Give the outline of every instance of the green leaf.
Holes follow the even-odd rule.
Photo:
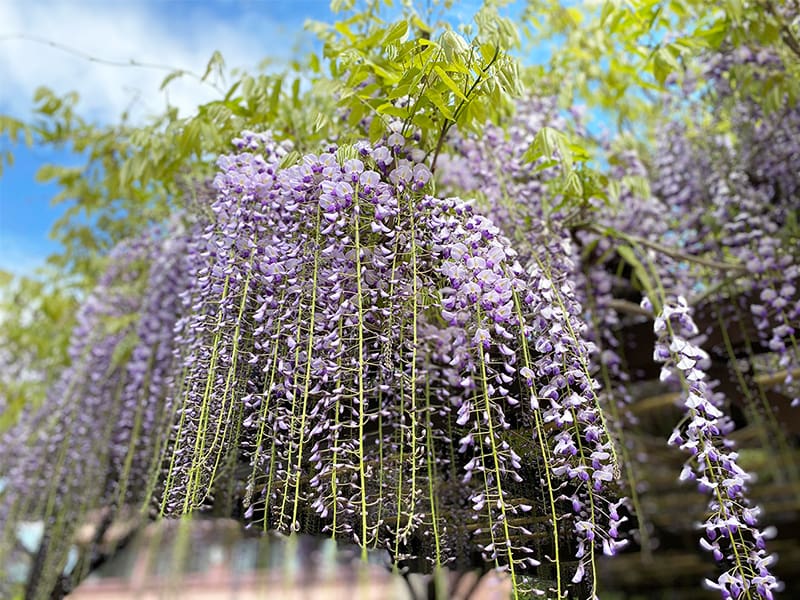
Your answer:
[[[206,69],[201,79],[203,81],[207,80],[213,70],[217,70],[217,72],[221,74],[224,67],[224,60],[221,53],[216,49],[212,54],[212,55],[207,64]]]
[[[408,117],[409,111],[407,108],[402,108],[395,105],[387,102],[377,107],[376,112],[379,114],[384,115],[384,114],[396,117],[401,119],[405,119]]]
[[[339,13],[337,12],[352,10],[355,4],[355,0],[331,0],[330,5],[330,11],[333,13]]]
[[[424,96],[438,109],[442,116],[451,121],[455,120],[451,109],[441,94],[440,94],[434,90],[432,90]]]
[[[610,179],[607,186],[607,192],[610,199],[614,202],[618,202],[621,194],[621,186],[620,182],[616,179]]]
[[[570,149],[570,144],[568,139],[562,132],[550,127],[543,127],[537,133],[532,143],[523,155],[523,159],[529,162],[533,162],[539,158],[550,159],[554,157],[556,149],[558,152],[558,159],[568,170],[572,168],[573,160],[573,154]]]
[[[187,74],[186,71],[181,70],[177,70],[167,75],[162,81],[159,87],[159,91],[163,90],[174,80],[178,78],[182,77]]]
[[[658,83],[663,86],[668,75],[673,72],[682,69],[677,59],[679,52],[677,48],[673,43],[669,45],[658,49],[654,54],[652,66],[653,74]]]
[[[230,101],[233,96],[240,86],[242,82],[241,80],[238,80],[230,87],[224,98],[224,102]]]
[[[693,37],[704,44],[706,47],[713,48],[718,48],[725,39],[728,33],[729,29],[724,20],[720,20],[707,28],[694,30]]]
[[[368,135],[371,142],[376,142],[384,135],[385,131],[382,119],[376,115],[372,120],[370,124]]]
[[[403,20],[396,23],[390,28],[388,30],[383,38],[382,43],[385,44],[389,44],[404,37],[408,30],[408,25],[407,21]]]
[[[274,83],[272,91],[270,95],[269,104],[269,111],[272,116],[277,112],[281,98],[281,94],[283,83],[283,78],[277,78]]]
[[[283,158],[279,166],[280,169],[284,169],[292,166],[299,163],[303,157],[296,150],[292,150]]]
[[[413,14],[411,18],[411,24],[418,29],[424,33],[430,34],[433,30],[428,24],[421,20],[417,14]]]
[[[579,198],[583,199],[584,190],[583,183],[579,174],[574,171],[572,171],[566,174],[563,190],[566,195],[570,195]]]
[[[617,251],[620,257],[631,266],[638,281],[646,294],[653,304],[655,311],[660,313],[660,302],[654,285],[649,275],[647,270],[638,258],[634,250],[629,246],[621,244],[617,247]]]
[[[435,65],[433,68],[436,73],[444,84],[461,100],[467,101],[467,97],[461,90],[458,85],[453,80],[439,65]]]

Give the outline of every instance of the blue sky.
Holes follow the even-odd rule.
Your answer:
[[[196,105],[212,98],[211,91],[185,78],[168,87],[169,98],[157,89],[167,72],[161,70],[97,64],[75,54],[79,53],[105,60],[122,62],[137,61],[202,72],[214,49],[221,51],[229,67],[252,69],[266,56],[286,61],[300,42],[305,49],[311,48],[308,35],[303,43],[303,24],[306,19],[332,20],[327,0],[217,0],[211,1],[165,0],[0,0],[0,113],[22,118],[29,117],[35,88],[44,84],[61,94],[75,90],[81,95],[80,114],[98,122],[112,122],[123,110],[131,109],[136,119],[161,110],[170,102],[188,115]],[[10,146],[8,140],[0,138],[0,152],[11,148],[16,161],[13,167],[5,169],[0,179],[0,269],[28,274],[58,247],[47,236],[61,209],[49,206],[57,188],[36,183],[33,175],[40,166],[49,162],[68,163],[76,159],[68,154],[41,147]],[[70,49],[55,48],[42,41],[50,41]]]
[[[112,122],[123,110],[129,110],[136,120],[164,109],[168,102],[189,115],[198,104],[213,99],[213,91],[187,78],[174,81],[165,92],[158,91],[166,70],[102,64],[88,60],[85,56],[121,63],[135,61],[203,72],[212,52],[220,50],[228,66],[252,70],[268,55],[279,62],[290,59],[296,48],[311,49],[313,40],[302,29],[306,19],[334,20],[326,0],[0,0],[0,113],[26,119],[30,114],[34,90],[44,84],[58,93],[77,91],[80,95],[79,113],[96,122]],[[35,170],[49,162],[68,164],[77,160],[69,154],[42,147],[26,148],[22,145],[11,147],[6,139],[0,137],[0,152],[11,148],[16,162],[0,176],[0,269],[18,273],[32,273],[57,246],[47,235],[63,208],[49,205],[57,190],[54,186],[35,183]],[[454,21],[469,21],[479,0],[457,2],[449,17]]]

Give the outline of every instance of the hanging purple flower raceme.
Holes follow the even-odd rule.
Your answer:
[[[420,522],[427,465],[419,439],[428,407],[423,402],[416,337],[424,270],[417,246],[414,203],[431,176],[425,168],[397,157],[398,149],[365,145],[309,156],[282,169],[277,164],[286,154],[267,134],[245,144],[246,150],[262,149],[221,158],[214,211],[217,221],[207,229],[202,242],[200,284],[186,299],[198,314],[180,325],[195,349],[187,359],[186,393],[173,445],[174,458],[166,483],[165,512],[192,510],[212,496],[219,465],[240,448],[252,467],[243,492],[247,518],[283,530],[297,530],[316,512],[325,529],[372,545],[382,529],[407,537]],[[395,450],[407,457],[388,469],[381,454]]]
[[[691,341],[699,333],[691,315],[691,310],[683,296],[672,302],[666,302],[661,312],[655,319],[654,330],[657,337],[654,360],[663,363],[661,381],[679,378],[685,394],[684,407],[687,419],[672,434],[669,442],[690,454],[679,479],[696,481],[701,492],[711,494],[708,519],[701,525],[704,532],[701,543],[725,569],[716,582],[706,580],[709,586],[720,591],[723,598],[771,598],[780,585],[769,569],[775,557],[766,553],[766,533],[757,528],[758,508],[751,507],[745,494],[750,476],[737,465],[738,456],[726,436],[733,428],[732,421],[722,412],[720,400],[708,387],[703,369],[709,355]],[[642,303],[643,309],[652,310],[650,301],[645,298]]]
[[[495,477],[508,471],[514,477],[519,456],[499,436],[495,442],[490,436],[510,427],[505,412],[533,427],[536,436],[541,438],[540,450],[546,459],[542,484],[559,497],[552,501],[552,519],[573,519],[580,565],[572,580],[576,583],[582,580],[585,569],[594,567],[593,547],[598,543],[611,555],[624,543],[617,541],[619,517],[614,486],[613,448],[598,408],[589,364],[592,348],[583,338],[585,325],[568,276],[572,270],[565,244],[540,245],[540,253],[525,273],[506,239],[491,221],[473,212],[471,206],[455,207],[455,215],[465,214],[467,218],[443,218],[434,211],[440,246],[448,247],[442,269],[450,284],[442,290],[443,315],[451,325],[466,327],[480,353],[470,366],[470,378],[499,417],[497,423],[488,425],[489,437],[480,420],[472,421],[474,430],[460,440],[462,450],[479,451],[478,439],[493,444]],[[531,509],[481,491],[473,498],[476,508],[493,507],[514,514]],[[470,423],[470,414],[488,415],[478,392],[474,402],[462,404],[458,411],[461,424]],[[478,455],[467,464],[467,481],[475,472],[490,477]],[[493,541],[488,548],[493,559],[505,552],[512,554],[516,547]],[[500,512],[495,522],[507,528],[507,515]],[[509,390],[521,388],[527,392],[521,396]],[[554,434],[552,423],[562,430]],[[494,397],[504,402],[489,403]]]
[[[242,388],[250,384],[240,366],[248,361],[247,352],[253,342],[246,327],[255,309],[257,298],[252,279],[259,268],[268,268],[270,258],[257,244],[258,236],[266,230],[263,216],[259,211],[259,192],[273,186],[278,162],[290,151],[290,145],[273,142],[270,136],[245,131],[234,143],[243,152],[220,158],[220,172],[214,182],[218,194],[211,205],[212,220],[201,234],[192,239],[187,249],[193,273],[192,286],[182,294],[186,316],[176,324],[175,352],[182,363],[182,380],[178,388],[181,397],[177,399],[178,415],[171,438],[167,457],[169,466],[163,486],[161,512],[165,514],[184,513],[213,502],[213,487],[220,474],[235,467],[235,458],[239,445],[240,425],[245,405],[239,401]]]
[[[753,292],[758,294],[758,300],[750,306],[760,341],[774,359],[760,365],[791,394],[793,407],[800,405],[796,376],[800,367],[800,341],[797,334],[797,324],[800,320],[800,260],[794,238],[785,236],[786,224],[796,219],[796,208],[800,202],[800,185],[797,175],[800,165],[800,141],[797,134],[800,126],[800,106],[787,103],[780,107],[777,114],[767,115],[763,107],[754,100],[743,99],[736,103],[731,119],[736,128],[738,141],[735,151],[734,171],[728,177],[732,197],[729,203],[720,203],[720,217],[728,217],[724,223],[725,241],[733,246],[731,254],[741,260],[757,283]],[[778,56],[769,50],[742,47],[719,58],[718,73],[733,69],[753,69],[754,77],[786,73],[786,68]],[[718,75],[715,80],[724,98],[732,93],[725,78]],[[793,19],[797,16],[797,4],[789,3],[780,9]]]
[[[475,457],[466,465],[468,482],[475,473],[500,481],[508,473],[510,482],[518,481],[519,455],[503,440],[502,431],[509,428],[505,412],[533,427],[546,460],[543,484],[557,494],[561,519],[573,518],[580,566],[572,581],[580,582],[587,567],[594,568],[593,549],[596,543],[602,545],[606,553],[613,554],[624,543],[617,541],[617,528],[622,519],[617,512],[616,492],[608,488],[615,477],[612,456],[614,452],[594,395],[596,385],[589,372],[591,346],[583,338],[585,325],[568,276],[572,270],[566,245],[542,246],[539,263],[533,261],[526,274],[517,260],[517,255],[492,221],[473,213],[472,206],[455,204],[447,212],[438,207],[432,213],[435,230],[439,232],[436,245],[445,249],[441,271],[450,281],[441,291],[443,315],[450,325],[465,327],[479,353],[468,365],[467,386],[476,388],[475,400],[462,404],[457,411],[459,424],[472,424],[472,430],[460,440],[460,452],[471,451]],[[500,510],[493,522],[507,529],[509,515],[528,511],[530,506],[509,502],[498,488],[497,497],[488,494],[485,487],[472,497],[476,509]],[[520,551],[509,540],[514,537],[507,531],[485,549],[493,559]],[[493,474],[482,459],[485,444],[491,445]],[[481,421],[493,411],[498,415],[495,423]],[[563,429],[560,433],[552,433],[552,423]],[[539,404],[546,400],[548,409]]]
[[[673,123],[663,127],[653,183],[653,191],[670,207],[680,207],[669,229],[680,233],[680,247],[693,253],[733,261],[745,267],[748,277],[732,282],[724,271],[701,273],[701,278],[689,288],[672,290],[675,295],[695,293],[718,287],[728,296],[743,293],[754,299],[750,308],[758,339],[750,339],[749,327],[741,330],[751,346],[761,345],[764,355],[755,359],[750,357],[751,367],[788,391],[794,405],[799,403],[795,378],[800,360],[800,348],[795,326],[800,316],[797,245],[788,232],[800,198],[797,174],[800,164],[797,135],[800,112],[798,105],[784,104],[774,115],[767,115],[757,100],[739,96],[730,88],[728,72],[747,73],[756,79],[785,73],[785,66],[776,54],[767,49],[742,46],[709,59],[708,75],[721,102],[732,102],[731,121],[736,132],[736,139],[720,135],[692,140],[684,126]],[[736,318],[742,323],[747,319],[746,310]]]
[[[3,554],[13,548],[17,525],[24,521],[41,521],[44,526],[44,547],[37,569],[37,589],[46,590],[60,574],[58,569],[69,547],[72,534],[86,514],[108,500],[106,492],[114,475],[110,465],[113,453],[110,444],[121,407],[122,392],[127,381],[125,361],[135,342],[135,325],[142,302],[142,293],[131,293],[141,279],[154,252],[155,244],[151,238],[146,237],[119,244],[108,257],[109,266],[80,309],[69,349],[71,365],[49,392],[45,405],[22,416],[18,424],[0,440],[4,458],[0,475],[6,484],[0,500],[0,514],[4,518],[0,541],[0,565],[4,565]],[[19,448],[31,448],[36,451],[19,452]]]
[[[180,367],[175,358],[175,342],[174,327],[185,311],[181,297],[191,285],[194,263],[187,246],[192,236],[184,231],[182,226],[176,223],[160,234],[155,234],[157,247],[150,261],[147,285],[136,327],[136,344],[127,360],[125,384],[121,392],[120,405],[110,444],[109,500],[118,504],[148,502],[159,479],[159,472],[175,411],[174,402]]]
[[[573,574],[573,582],[580,582],[594,567],[594,545],[599,544],[611,555],[624,544],[618,540],[618,525],[626,518],[618,515],[616,453],[599,402],[594,375],[598,359],[595,346],[588,341],[585,312],[573,282],[583,278],[571,258],[575,252],[560,212],[553,210],[547,180],[555,175],[553,167],[535,173],[523,155],[541,126],[561,123],[552,105],[545,99],[521,103],[506,132],[489,124],[482,136],[455,137],[455,154],[440,162],[439,170],[445,183],[453,189],[466,186],[479,191],[493,221],[506,236],[517,241],[514,256],[527,269],[509,276],[524,282],[499,303],[503,319],[500,326],[491,320],[477,330],[481,342],[496,345],[505,356],[503,376],[518,370],[522,386],[529,391],[528,410],[522,420],[534,430],[540,455],[544,458],[541,485],[553,491],[546,513],[554,523],[572,521],[579,567]],[[553,529],[554,553],[558,554],[559,533]],[[499,292],[489,289],[490,306]],[[484,236],[499,236],[497,228]],[[559,567],[558,594],[562,593]],[[497,388],[504,389],[508,384],[498,383]]]
[[[236,488],[252,525],[291,531],[314,527],[370,545],[389,546],[397,560],[407,557],[412,540],[428,540],[433,565],[457,559],[467,531],[472,531],[487,558],[517,577],[539,563],[525,539],[535,535],[524,523],[534,504],[517,496],[527,474],[522,451],[507,436],[512,423],[529,425],[539,418],[538,434],[559,510],[552,523],[572,518],[583,572],[597,543],[611,553],[618,546],[610,446],[598,413],[587,364],[589,347],[582,339],[580,309],[556,259],[549,258],[533,279],[496,225],[459,199],[438,199],[426,194],[432,174],[396,133],[383,145],[358,144],[299,159],[266,135],[250,136],[241,153],[221,158],[213,223],[189,246],[201,275],[184,300],[195,314],[180,321],[178,346],[193,348],[184,360],[185,374],[162,507],[166,513],[191,511]],[[248,461],[250,475],[241,480],[237,462]],[[558,422],[562,433],[544,433],[548,422]],[[550,383],[554,392],[545,398],[535,390]],[[472,516],[477,525],[466,531],[463,516]],[[465,494],[471,499],[467,514],[460,505]],[[551,318],[537,315],[549,305]],[[448,493],[457,481],[461,494]]]
[[[775,374],[779,374],[786,389],[798,393],[797,375],[800,370],[800,336],[798,336],[798,325],[800,318],[800,266],[792,256],[775,247],[775,244],[760,243],[758,256],[761,261],[758,268],[763,273],[763,264],[774,265],[764,278],[759,295],[759,303],[750,306],[759,338],[770,353],[777,357],[772,366],[767,364],[767,370]],[[800,396],[795,395],[790,403],[794,407],[800,406]]]
[[[512,391],[518,383],[518,359],[515,347],[520,335],[520,313],[515,305],[515,295],[527,289],[524,274],[508,241],[490,220],[473,212],[472,206],[455,199],[439,200],[427,197],[423,205],[429,213],[428,227],[434,232],[434,257],[438,259],[436,269],[446,280],[440,290],[442,316],[450,326],[463,328],[468,335],[470,353],[462,363],[462,379],[458,386],[467,393],[459,395],[460,403],[455,406],[456,424],[466,428],[466,433],[459,440],[459,453],[470,459],[465,466],[464,483],[469,484],[475,475],[481,483],[470,497],[476,520],[484,512],[489,523],[490,542],[483,547],[486,557],[513,571],[515,563],[538,565],[529,548],[512,542],[517,535],[532,535],[526,528],[508,523],[511,515],[527,513],[532,508],[524,503],[513,502],[505,486],[510,482],[521,482],[521,457],[503,436],[510,426],[505,413],[521,411],[520,395]]]
[[[558,499],[571,505],[570,517],[578,540],[576,557],[581,561],[572,581],[580,581],[586,568],[594,568],[594,545],[600,544],[605,554],[614,555],[627,541],[619,539],[619,525],[626,519],[617,512],[624,500],[617,500],[616,483],[620,476],[618,459],[597,394],[600,387],[592,375],[592,359],[596,354],[594,345],[587,338],[588,326],[584,320],[584,311],[576,296],[569,237],[562,237],[547,244],[541,243],[542,252],[529,267],[537,294],[529,294],[526,300],[534,316],[532,336],[533,348],[538,355],[532,363],[532,369],[537,381],[537,403],[542,411],[542,421],[551,427],[553,449],[550,461],[552,473],[566,482]]]

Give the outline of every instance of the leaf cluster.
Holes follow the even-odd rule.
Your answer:
[[[661,109],[661,98],[664,93],[673,96],[685,83],[703,88],[708,58],[719,52],[745,48],[773,53],[781,66],[765,73],[763,65],[740,66],[731,71],[734,86],[743,97],[758,99],[769,113],[795,103],[799,92],[800,47],[796,23],[791,17],[791,2],[783,6],[769,0],[746,3],[739,0],[727,0],[712,6],[700,0],[635,0],[628,2],[609,0],[589,7],[559,0],[529,0],[524,11],[525,30],[530,40],[552,47],[552,53],[545,71],[556,82],[564,105],[569,105],[579,98],[609,115],[620,127],[647,136]]]

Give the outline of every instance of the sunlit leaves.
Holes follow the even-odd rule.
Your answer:
[[[347,122],[352,127],[361,127],[374,140],[388,131],[389,121],[401,120],[400,132],[407,136],[418,131],[424,151],[432,152],[448,129],[454,125],[473,131],[487,120],[493,120],[507,107],[511,97],[521,92],[516,62],[507,52],[518,43],[512,23],[487,8],[476,14],[477,34],[471,41],[446,26],[434,38],[437,28],[423,22],[415,12],[392,23],[385,24],[367,19],[362,12],[330,26],[315,23],[311,26],[325,42],[324,54],[331,59],[330,66],[333,79],[342,81],[337,90],[339,103],[347,112]]]
[[[328,136],[332,120],[314,128],[313,123],[317,115],[332,114],[330,96],[324,93],[314,95],[301,89],[300,76],[243,74],[219,98],[199,107],[195,115],[182,118],[174,108],[142,124],[134,125],[123,117],[119,123],[98,125],[82,117],[76,93],[59,96],[44,87],[36,91],[34,118],[30,124],[7,116],[0,117],[0,134],[12,144],[23,143],[67,149],[76,156],[67,164],[49,164],[40,168],[35,179],[57,185],[58,191],[52,202],[64,205],[62,215],[53,226],[52,234],[61,245],[60,251],[48,259],[48,264],[58,270],[42,274],[42,281],[20,280],[30,293],[26,302],[3,300],[3,343],[20,361],[42,362],[46,378],[52,374],[50,363],[61,365],[66,360],[64,336],[71,329],[74,310],[60,315],[37,313],[35,308],[24,309],[37,315],[35,321],[19,317],[23,307],[71,300],[86,293],[102,270],[102,257],[119,241],[135,236],[152,224],[162,223],[188,199],[187,190],[211,175],[217,155],[226,148],[236,132],[268,123],[290,136],[302,135],[306,143]],[[213,55],[203,76],[221,80],[224,67],[220,54]],[[30,394],[27,401],[36,404],[42,395],[40,388],[21,380],[16,397],[24,398],[26,386]],[[13,156],[5,155],[5,164]]]
[[[23,141],[28,146],[32,145],[33,139],[31,128],[29,125],[18,119],[4,115],[0,115],[0,139],[6,137],[11,145],[15,145]],[[4,150],[0,156],[0,178],[3,175],[4,165],[11,167],[14,163],[14,158],[12,150]]]
[[[539,172],[558,165],[557,178],[549,180],[550,190],[553,196],[559,199],[554,208],[562,208],[566,206],[573,208],[585,208],[591,198],[605,200],[619,193],[618,189],[613,189],[620,184],[612,180],[606,175],[589,165],[593,157],[586,147],[586,141],[577,136],[569,136],[565,133],[551,127],[546,126],[539,129],[530,145],[524,153],[522,159],[532,163],[532,172]]]
[[[66,350],[78,301],[74,296],[37,280],[26,277],[13,278],[11,274],[0,271],[0,305],[3,311],[3,342],[0,355],[0,396],[7,404],[0,413],[0,432],[12,424],[23,407],[41,402],[49,384],[67,363]]]
[[[764,68],[738,67],[730,72],[738,94],[756,99],[770,112],[793,103],[798,96],[800,61],[800,39],[791,27],[791,10],[769,0],[749,5],[738,0],[732,0],[712,5],[699,0],[678,0],[667,2],[644,0],[629,2],[609,0],[599,5],[578,7],[559,0],[528,0],[526,12],[529,33],[536,41],[555,40],[554,49],[549,65],[550,75],[564,83],[557,89],[566,105],[579,98],[605,110],[615,117],[620,128],[634,126],[640,134],[648,132],[648,127],[657,117],[658,106],[651,101],[653,93],[676,91],[672,84],[702,76],[697,66],[719,49],[748,48],[755,52],[765,51],[774,53],[784,77],[762,77]],[[701,78],[698,84],[703,90],[704,83]]]

